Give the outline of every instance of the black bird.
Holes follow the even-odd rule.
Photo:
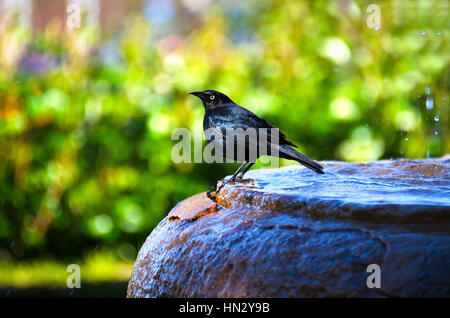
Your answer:
[[[234,144],[235,150],[230,158],[243,163],[228,181],[223,183],[221,187],[227,182],[241,180],[246,172],[253,166],[259,156],[266,154],[297,161],[308,168],[320,174],[324,174],[322,166],[306,156],[291,148],[292,147],[298,147],[286,139],[287,137],[282,133],[278,131],[278,142],[273,139],[277,138],[271,134],[271,129],[276,128],[269,122],[260,118],[250,111],[234,103],[229,97],[222,93],[212,90],[206,90],[202,92],[191,92],[191,94],[200,98],[203,103],[205,109],[205,113],[203,123],[203,127],[206,135],[206,131],[211,129],[215,132],[213,137],[207,135],[208,143],[218,143],[225,157],[227,153],[227,147]],[[245,130],[249,128],[254,128],[257,133],[257,140],[246,135],[240,142],[245,143],[245,155],[239,158],[236,147],[238,147],[236,137],[231,140],[226,137],[226,129],[234,129],[241,128]],[[260,149],[256,146],[257,151],[255,155],[251,156],[250,149],[253,143],[255,145],[260,143],[263,137],[267,138],[267,149],[266,153],[261,153]],[[266,128],[267,136],[262,136],[261,137],[260,128]],[[275,148],[277,151],[274,155],[271,146]],[[244,168],[248,163],[248,167]]]

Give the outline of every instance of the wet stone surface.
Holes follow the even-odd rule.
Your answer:
[[[138,255],[128,288],[128,297],[450,297],[450,156],[438,159],[382,161],[367,163],[324,162],[326,175],[318,175],[300,166],[250,171],[246,176],[251,181],[226,185],[213,201],[204,192],[179,203],[148,237]],[[381,270],[381,288],[368,288],[366,282],[368,275],[367,266],[371,264],[378,264]]]

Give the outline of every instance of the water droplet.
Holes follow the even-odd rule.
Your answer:
[[[423,31],[421,33],[422,36],[426,35],[426,33],[427,32]]]
[[[440,31],[439,31],[435,34],[439,36],[443,33]]]
[[[440,133],[437,131],[435,131],[434,134],[437,135]]]
[[[434,108],[434,101],[432,97],[427,97],[426,100],[426,106],[427,110],[430,110]]]
[[[431,90],[430,87],[426,87],[425,90],[426,94],[429,95],[430,95]]]
[[[434,121],[439,122],[440,119],[439,116],[436,115],[434,118]]]
[[[408,141],[410,139],[406,138],[405,137],[405,141]]]
[[[380,28],[379,26],[376,26],[375,25],[374,30],[378,31]]]

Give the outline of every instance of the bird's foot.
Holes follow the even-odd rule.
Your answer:
[[[215,199],[222,188],[229,183],[236,183],[234,182],[243,183],[248,183],[253,182],[253,179],[243,179],[242,176],[236,176],[238,177],[227,179],[228,180],[223,179],[219,179],[218,181],[219,185],[216,190],[217,191],[209,191],[207,192],[207,196],[211,199],[215,200]],[[220,180],[220,184],[219,182]]]
[[[215,198],[220,191],[224,186],[230,182],[231,181],[227,180],[219,179],[220,183],[218,182],[219,184],[214,192],[210,192],[210,191],[207,193],[209,198],[213,197]]]
[[[225,179],[219,179],[218,182],[219,186],[222,187],[231,182],[233,181],[231,179],[227,179],[223,178]]]
[[[225,182],[227,183],[234,183],[238,180],[237,179],[235,176],[234,178],[230,178],[230,179]]]
[[[248,183],[253,181],[253,179],[245,179],[241,177],[237,177],[236,181],[240,183]]]

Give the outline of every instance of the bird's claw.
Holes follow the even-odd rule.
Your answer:
[[[215,197],[220,191],[223,187],[229,183],[234,183],[238,182],[241,183],[246,183],[252,181],[252,179],[243,179],[243,177],[244,176],[240,175],[236,177],[230,177],[230,179],[218,179],[219,182],[220,180],[220,184],[215,192],[208,192],[208,196],[210,195]]]

